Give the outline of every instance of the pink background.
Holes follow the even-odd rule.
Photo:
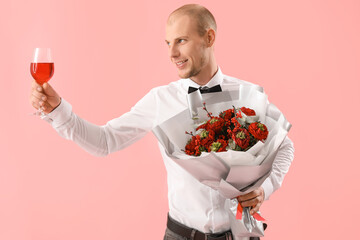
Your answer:
[[[0,240],[109,239],[149,239],[162,239],[168,210],[166,174],[157,146],[155,137],[151,134],[128,148],[104,158],[93,157],[73,143],[62,139],[47,123],[27,114],[34,111],[28,101],[31,80],[29,65],[34,47],[52,47],[55,63],[55,74],[51,83],[64,98],[70,102],[78,115],[94,123],[101,124],[124,113],[152,88],[178,79],[175,67],[170,63],[164,41],[166,20],[169,12],[190,1],[128,1],[106,0],[99,1],[71,0],[56,1],[50,0],[13,0],[0,2],[1,79],[0,100],[1,117],[0,128]],[[355,0],[251,1],[199,1],[212,11],[218,23],[216,50],[217,61],[224,73],[262,85],[272,102],[278,106],[293,125],[290,135],[295,144],[296,156],[282,187],[260,209],[269,224],[265,239],[335,239],[356,238],[360,212],[357,202],[359,195],[359,173],[360,161],[358,153],[359,131],[358,119],[360,64],[360,2]]]

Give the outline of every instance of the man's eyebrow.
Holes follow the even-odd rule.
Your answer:
[[[188,38],[188,36],[181,36],[177,38],[174,40],[185,39],[183,38]]]

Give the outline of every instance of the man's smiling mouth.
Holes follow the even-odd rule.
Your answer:
[[[185,60],[179,61],[175,63],[176,65],[176,66],[180,68],[184,66],[184,64],[189,60],[187,59]]]

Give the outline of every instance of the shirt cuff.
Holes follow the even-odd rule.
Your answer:
[[[61,101],[61,102],[57,108],[56,108],[51,112],[42,116],[42,119],[46,121],[51,124],[54,128],[56,128],[64,124],[69,121],[70,117],[71,119],[72,108],[71,104],[62,98]]]
[[[268,179],[267,177],[261,186],[264,190],[264,199],[267,200],[268,200],[270,196],[273,192],[274,190],[273,185],[270,178],[268,176]]]

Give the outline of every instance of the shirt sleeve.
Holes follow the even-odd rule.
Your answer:
[[[72,111],[72,107],[66,100],[62,99],[60,105],[50,113],[43,117],[44,120],[50,123],[60,136],[73,141],[86,151],[96,156],[105,156],[111,153],[122,149],[132,144],[147,134],[156,125],[157,113],[157,105],[156,96],[153,89],[148,94],[143,97],[130,111],[117,118],[111,120],[102,126],[95,125],[79,117]]]
[[[285,176],[289,169],[294,157],[294,148],[293,143],[290,138],[287,136],[286,137],[280,146],[280,147],[275,157],[273,164],[272,170],[268,178],[266,178],[266,179],[262,185],[264,191],[265,197],[264,195],[265,200],[268,200],[271,194],[280,188]]]

